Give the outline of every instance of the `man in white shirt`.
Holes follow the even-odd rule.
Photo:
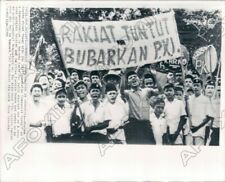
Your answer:
[[[206,127],[205,144],[209,145],[218,146],[219,144],[220,126],[220,98],[216,97],[215,93],[216,91],[215,86],[215,82],[211,80],[210,80],[206,83],[205,88],[205,96],[209,98],[210,104],[209,113],[212,113],[210,114],[214,119],[214,120],[208,124],[210,125]]]
[[[164,86],[164,93],[166,97],[165,102],[165,118],[168,126],[169,126],[171,138],[171,142],[174,144],[177,144],[182,145],[183,143],[183,135],[181,131],[183,128],[186,122],[186,116],[185,107],[183,102],[175,98],[174,84],[169,83]]]
[[[106,119],[104,115],[104,106],[102,102],[100,100],[101,92],[101,88],[99,84],[97,83],[92,83],[90,87],[90,91],[89,91],[91,98],[91,100],[81,104],[81,110],[84,118],[84,122],[86,137],[85,135],[86,141],[86,142],[91,143],[108,143],[108,141],[106,129],[108,127],[109,123],[109,119]]]
[[[210,105],[209,98],[205,97],[202,93],[203,82],[199,79],[194,79],[193,83],[194,89],[194,95],[190,97],[189,102],[189,106],[191,117],[192,124],[191,128],[193,139],[193,144],[196,145],[204,145],[205,129],[206,125],[212,118],[213,117],[209,116],[210,112]]]
[[[108,83],[105,90],[107,99],[104,105],[105,113],[105,117],[110,120],[109,125],[107,128],[107,132],[109,139],[112,143],[119,144],[126,144],[124,131],[123,127],[125,123],[128,119],[128,111],[124,102],[119,102],[121,101],[117,100],[118,93],[117,89],[115,85],[111,83]]]
[[[71,130],[70,123],[70,119],[72,111],[72,109],[68,103],[66,102],[67,96],[65,89],[61,89],[57,91],[55,95],[56,101],[56,105],[52,108],[54,108],[54,114],[49,113],[49,121],[48,125],[50,125],[52,129],[52,138],[53,142],[69,142],[70,140]]]

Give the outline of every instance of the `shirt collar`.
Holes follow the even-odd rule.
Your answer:
[[[132,93],[133,92],[141,91],[141,88],[139,86],[137,90],[133,90],[135,89],[131,88]]]

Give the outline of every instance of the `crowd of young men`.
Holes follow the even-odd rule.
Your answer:
[[[167,82],[164,86],[157,82],[155,71],[145,72],[141,78],[136,71],[129,71],[125,69],[117,70],[111,70],[103,76],[97,71],[85,72],[80,75],[80,72],[72,68],[68,68],[69,75],[66,79],[64,72],[59,70],[42,74],[37,76],[31,89],[31,99],[28,110],[28,117],[27,127],[41,127],[44,133],[41,141],[52,142],[65,142],[98,143],[133,144],[181,145],[219,145],[220,111],[220,80],[213,77],[203,79],[197,72],[190,72],[185,75],[181,72],[169,73]]]

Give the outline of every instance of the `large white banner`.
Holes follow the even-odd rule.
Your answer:
[[[53,25],[56,37],[58,41],[64,61],[68,67],[84,70],[101,70],[119,68],[139,66],[156,62],[180,57],[180,44],[174,12],[170,12],[140,19],[132,21],[102,21],[96,22],[72,21],[52,20]]]

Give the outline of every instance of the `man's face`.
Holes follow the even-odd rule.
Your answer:
[[[38,87],[34,87],[32,90],[31,94],[33,98],[35,101],[39,100],[42,94],[42,90]]]
[[[149,104],[152,106],[155,102],[157,98],[156,96],[151,96],[149,99]]]
[[[165,105],[165,103],[161,102],[160,102],[156,104],[154,108],[154,113],[158,116],[159,116],[163,113]]]
[[[193,82],[190,78],[186,78],[185,81],[185,86],[186,88],[190,88],[193,87]]]
[[[132,87],[138,87],[140,82],[140,81],[139,77],[135,74],[131,75],[128,77],[128,85],[130,85]]]
[[[188,91],[187,94],[188,92],[188,96],[190,96],[194,94],[193,91]]]
[[[98,75],[94,75],[92,76],[91,77],[91,82],[94,83],[100,83],[100,79]]]
[[[72,72],[70,76],[73,83],[76,83],[79,79],[78,73],[76,72]]]
[[[71,83],[70,78],[67,78],[65,86],[66,90],[67,89],[70,87]]]
[[[194,92],[196,95],[200,95],[201,94],[201,90],[202,88],[201,83],[194,83],[193,88],[194,86]]]
[[[85,82],[88,87],[89,88],[91,84],[90,78],[88,77],[83,77],[83,81]]]
[[[179,100],[183,100],[183,92],[181,90],[177,90],[176,92],[175,90],[175,97]]]
[[[213,85],[207,85],[205,89],[205,95],[208,97],[212,97],[215,91],[215,86]]]
[[[90,95],[93,101],[95,101],[99,99],[100,97],[100,90],[98,89],[91,89],[90,91]]]
[[[76,88],[77,94],[80,99],[84,99],[87,95],[88,94],[88,90],[87,90],[86,86],[81,84],[82,85],[78,85]]]
[[[48,77],[49,84],[52,85],[54,80],[52,76],[48,75],[47,77]]]
[[[55,80],[53,84],[53,85],[54,90],[56,90],[60,88],[62,88],[62,84],[59,80]]]
[[[175,77],[175,81],[178,82],[182,82],[183,78],[182,80],[182,74],[176,74]]]
[[[47,76],[42,76],[39,78],[39,82],[44,90],[48,89],[49,87],[49,82]]]
[[[109,91],[109,93],[108,91],[106,95],[108,100],[111,104],[114,104],[116,100],[118,93],[117,91]]]
[[[152,79],[153,78],[145,78],[144,81],[144,87],[147,88],[153,88],[154,87],[154,83]]]
[[[64,93],[60,93],[56,96],[57,102],[57,104],[61,106],[64,106],[66,99],[66,94]]]
[[[164,90],[164,93],[168,100],[169,99],[173,99],[174,97],[174,89],[171,87],[167,88]]]
[[[57,72],[57,78],[64,79],[64,75],[63,70],[62,72],[61,70]]]

